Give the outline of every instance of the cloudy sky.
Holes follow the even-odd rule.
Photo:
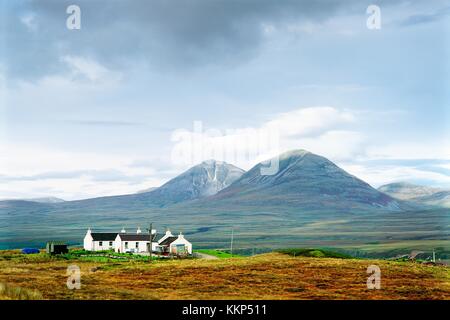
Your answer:
[[[303,148],[327,157],[348,171],[375,186],[395,181],[405,181],[450,188],[450,1],[353,0],[343,1],[261,0],[188,0],[181,1],[57,0],[0,0],[0,198],[23,198],[55,196],[68,200],[134,192],[161,184],[199,161],[211,158],[211,149],[232,149],[233,157],[215,152],[215,157],[246,169],[275,152]],[[81,8],[81,30],[71,30],[66,27],[67,7],[74,4]],[[381,29],[368,29],[366,8],[372,4],[378,5],[381,11]],[[198,140],[203,147],[190,157],[185,154]],[[250,152],[246,149],[261,146]]]

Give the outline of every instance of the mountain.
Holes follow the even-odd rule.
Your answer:
[[[417,185],[409,183],[403,182],[398,182],[380,186],[378,190],[392,197],[399,199],[411,201],[416,203],[420,203],[430,205],[445,207],[450,207],[450,190],[446,190],[442,189],[425,186]]]
[[[0,200],[0,202],[5,201],[21,201],[39,203],[50,203],[48,204],[55,203],[61,203],[66,201],[62,199],[55,197],[42,197],[40,198],[19,199],[8,199]]]
[[[230,185],[242,176],[245,171],[235,166],[219,161],[213,160],[209,160],[195,166],[148,194],[148,196],[154,198],[159,202],[170,203],[176,203],[184,201],[197,199],[213,195]]]
[[[172,179],[160,187],[133,194],[102,197],[83,200],[69,201],[55,208],[64,211],[73,211],[78,209],[89,210],[96,212],[129,211],[144,210],[148,208],[159,208],[169,206],[181,202],[194,200],[213,195],[229,185],[242,176],[245,171],[233,165],[224,162],[212,160],[207,160],[191,168]]]
[[[418,197],[411,200],[418,203],[422,203],[430,205],[448,208],[450,208],[450,191],[448,190],[444,190],[431,194],[433,195],[429,195],[420,197]]]
[[[155,190],[159,187],[152,187],[142,190],[136,192],[136,194],[147,193]]]
[[[217,201],[224,204],[234,204],[256,206],[270,205],[275,206],[285,206],[304,209],[322,209],[341,210],[381,208],[391,210],[399,210],[403,203],[373,188],[369,184],[346,172],[324,157],[302,150],[295,150],[279,155],[279,171],[273,175],[261,175],[262,166],[268,167],[265,163],[260,163],[244,174],[231,185],[213,196],[202,201]]]
[[[392,183],[384,185],[379,187],[378,190],[395,198],[405,200],[410,200],[418,197],[427,196],[431,195],[437,192],[442,190],[435,188],[417,185],[409,183],[403,182],[395,182],[397,183]]]
[[[25,199],[27,201],[43,203],[59,203],[64,202],[66,201],[60,198],[54,197],[43,197],[41,198]]]
[[[279,172],[270,176],[261,175],[260,169],[267,164],[260,163],[247,172],[226,163],[215,161],[206,161],[186,171],[155,190],[143,193],[55,203],[42,203],[27,201],[0,201],[0,248],[17,248],[27,246],[43,246],[47,240],[62,240],[74,245],[80,245],[87,228],[92,227],[103,231],[141,227],[153,222],[155,227],[160,230],[166,227],[183,232],[198,247],[228,247],[232,227],[238,244],[242,247],[272,247],[354,244],[383,241],[424,240],[435,240],[450,239],[448,231],[448,210],[444,208],[428,207],[396,199],[373,188],[368,184],[343,170],[327,159],[303,150],[297,150],[279,155]]]

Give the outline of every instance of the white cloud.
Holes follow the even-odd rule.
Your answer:
[[[180,165],[186,167],[194,165],[202,161],[213,158],[231,163],[246,169],[259,162],[287,150],[303,148],[323,155],[340,159],[354,155],[358,150],[363,140],[363,136],[357,132],[341,129],[350,126],[356,121],[355,116],[348,111],[325,106],[326,107],[315,107],[303,108],[276,115],[270,120],[255,128],[235,128],[224,131],[211,129],[204,131],[201,123],[194,124],[194,130],[178,130],[173,134],[172,139],[175,143],[172,155],[172,161],[174,165]]]
[[[405,142],[401,141],[395,142],[387,142],[380,144],[368,146],[366,152],[367,158],[372,159],[450,159],[450,141],[444,137],[444,139],[436,141],[416,142]]]
[[[165,181],[154,175],[156,171],[149,168],[134,168],[130,164],[136,161],[130,157],[107,154],[74,152],[55,150],[33,146],[14,146],[4,144],[0,146],[0,178],[7,183],[0,184],[0,198],[25,198],[49,196],[56,196],[68,200],[100,196],[130,193],[153,186],[160,186]],[[95,171],[101,172],[117,172],[121,174],[117,177],[112,177],[96,182]],[[70,172],[79,172],[81,173],[70,176]],[[59,173],[62,177],[56,177]],[[40,175],[40,178],[33,178]],[[69,174],[69,177],[63,176]]]
[[[296,140],[289,144],[287,149],[292,149],[295,145],[299,145],[303,148],[314,153],[325,156],[334,161],[340,161],[353,159],[362,155],[364,151],[365,136],[359,132],[346,130],[331,130],[315,137],[307,137]]]
[[[355,116],[351,113],[347,111],[342,111],[332,107],[325,106],[323,107],[315,107],[303,108],[278,115],[272,120],[266,123],[263,127],[273,127],[278,129],[282,137],[298,136],[317,135],[317,134],[339,126],[349,124],[355,121]]]
[[[396,181],[426,181],[437,186],[450,186],[450,177],[444,173],[418,168],[406,164],[384,165],[376,164],[367,160],[380,159],[450,159],[448,142],[424,143],[383,142],[368,144],[367,134],[355,129],[365,113],[356,113],[331,107],[309,107],[278,114],[254,128],[249,127],[233,128],[225,131],[199,128],[195,130],[177,130],[172,137],[175,143],[172,161],[154,161],[144,166],[136,166],[137,160],[144,160],[141,154],[140,159],[136,159],[126,154],[103,154],[99,152],[75,152],[51,149],[35,145],[0,144],[0,175],[5,182],[0,187],[0,198],[54,196],[71,199],[130,193],[153,186],[158,186],[166,181],[167,176],[163,178],[157,166],[164,162],[167,166],[164,170],[171,173],[173,177],[189,167],[211,158],[225,161],[246,169],[261,161],[285,151],[302,148],[329,158],[351,173],[375,186]],[[64,173],[86,172],[88,173],[65,178]],[[45,173],[62,173],[59,179]],[[16,179],[29,176],[39,176],[35,179]],[[439,164],[444,169],[449,168],[449,164]],[[106,177],[110,171],[112,176]]]
[[[94,60],[83,57],[77,56],[64,56],[60,59],[68,65],[71,71],[71,76],[76,77],[81,76],[93,82],[115,82],[120,81],[121,75],[117,72],[113,72]]]
[[[442,187],[446,188],[450,187],[450,176],[436,172],[427,171],[414,167],[398,165],[372,165],[350,164],[341,164],[341,167],[345,170],[370,184],[375,187],[390,183],[402,181],[406,181],[421,184],[430,184],[437,187]]]
[[[27,13],[20,17],[20,20],[30,31],[35,32],[38,30],[38,24],[36,20],[36,15],[33,13]]]

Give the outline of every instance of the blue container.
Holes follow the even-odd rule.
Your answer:
[[[24,248],[23,250],[22,248],[22,253],[25,254],[33,254],[40,253],[40,250],[32,248]]]

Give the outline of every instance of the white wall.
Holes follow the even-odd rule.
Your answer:
[[[112,245],[108,244],[111,242],[109,241],[93,241],[93,247],[92,251],[96,251],[113,250],[115,247],[115,241],[112,241]]]
[[[125,241],[121,240],[119,236],[118,236],[115,241],[114,250],[118,253],[120,249],[120,252],[123,253],[127,251],[127,250],[134,249],[136,253],[137,252],[141,253],[144,252],[148,252],[147,247],[149,241]],[[155,251],[158,244],[157,242],[152,242],[152,250]],[[128,242],[128,248],[125,248],[125,242]],[[138,242],[138,248],[136,248],[136,242]]]
[[[121,236],[117,235],[114,243],[114,248],[115,252],[119,252],[120,250],[121,254],[123,252],[121,246],[121,242],[120,237]]]
[[[177,245],[183,244],[187,250],[189,254],[192,254],[192,244],[183,237],[185,236],[178,236],[178,238],[170,244],[170,252],[173,252],[173,248]]]
[[[83,244],[83,248],[88,251],[98,251],[109,250],[114,249],[115,245],[115,241],[113,239],[112,244],[113,245],[110,245],[110,241],[94,241],[89,228],[84,238]],[[102,242],[101,246],[100,242]]]
[[[91,251],[93,251],[93,239],[89,231],[88,231],[84,238],[84,242],[83,240],[84,245],[83,246],[84,250]]]

